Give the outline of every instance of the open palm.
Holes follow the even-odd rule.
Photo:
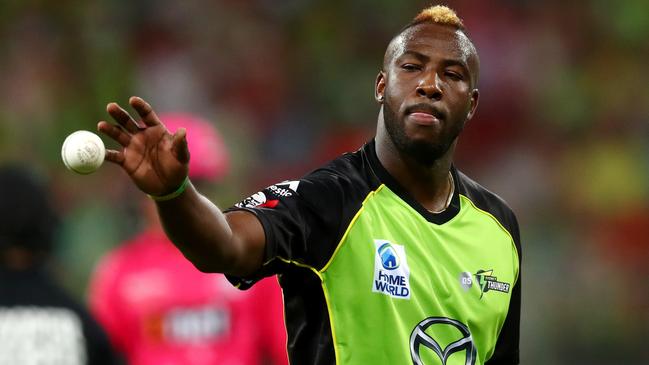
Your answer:
[[[181,128],[173,136],[161,122],[149,104],[139,97],[131,97],[128,102],[138,114],[141,119],[139,123],[128,114],[125,110],[115,103],[108,104],[107,111],[118,124],[112,124],[104,121],[98,122],[98,130],[113,139],[123,147],[122,151],[114,150],[107,150],[105,159],[122,167],[140,189],[147,194],[160,196],[170,193],[180,186],[188,173],[189,153],[186,140],[186,131]]]

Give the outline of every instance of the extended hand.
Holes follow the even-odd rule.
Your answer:
[[[172,136],[161,122],[149,104],[139,97],[130,97],[129,103],[142,119],[138,122],[116,103],[107,104],[107,111],[118,124],[116,125],[103,121],[98,122],[98,130],[113,139],[123,147],[122,151],[112,150],[107,150],[105,159],[122,167],[140,189],[147,194],[160,196],[170,193],[180,186],[188,174],[189,152],[187,146],[185,129],[181,128]]]

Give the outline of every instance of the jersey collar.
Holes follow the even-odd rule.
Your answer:
[[[411,194],[397,182],[397,180],[386,170],[377,157],[375,147],[375,141],[373,140],[363,146],[363,152],[367,157],[370,166],[373,172],[379,180],[429,222],[440,225],[449,221],[457,215],[460,211],[459,184],[459,178],[455,167],[451,166],[451,172],[454,182],[454,192],[450,204],[447,209],[439,213],[433,213],[429,211],[413,198]]]

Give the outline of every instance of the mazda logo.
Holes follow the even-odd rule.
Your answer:
[[[438,356],[441,361],[442,365],[446,365],[447,360],[452,354],[463,351],[465,352],[465,365],[474,365],[476,360],[476,349],[473,342],[471,334],[467,326],[456,320],[443,317],[429,317],[417,324],[413,330],[410,339],[410,351],[413,364],[418,365],[427,365],[421,360],[420,351],[422,346],[431,350]],[[435,327],[440,326],[450,326],[455,327],[460,333],[462,337],[450,343],[443,349],[436,340],[428,332],[434,333]]]

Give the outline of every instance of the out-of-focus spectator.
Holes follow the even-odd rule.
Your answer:
[[[243,292],[237,290],[220,274],[205,274],[198,271],[166,237],[155,212],[155,206],[146,196],[141,203],[147,226],[145,230],[102,259],[92,280],[90,291],[91,308],[108,331],[115,346],[135,365],[148,365],[181,364],[185,365],[216,364],[257,365],[266,362],[274,365],[287,364],[286,337],[283,321],[281,292],[275,279],[269,279],[257,289]],[[171,132],[181,127],[186,128],[191,157],[189,175],[195,185],[218,182],[228,170],[229,159],[221,137],[209,122],[188,114],[167,114],[160,117]]]
[[[54,279],[49,267],[55,232],[58,220],[50,204],[47,191],[30,172],[17,166],[5,165],[0,168],[0,189],[3,195],[0,201],[0,365],[61,364],[77,365],[86,364],[111,364],[118,363],[106,335],[84,307],[63,290]]]

